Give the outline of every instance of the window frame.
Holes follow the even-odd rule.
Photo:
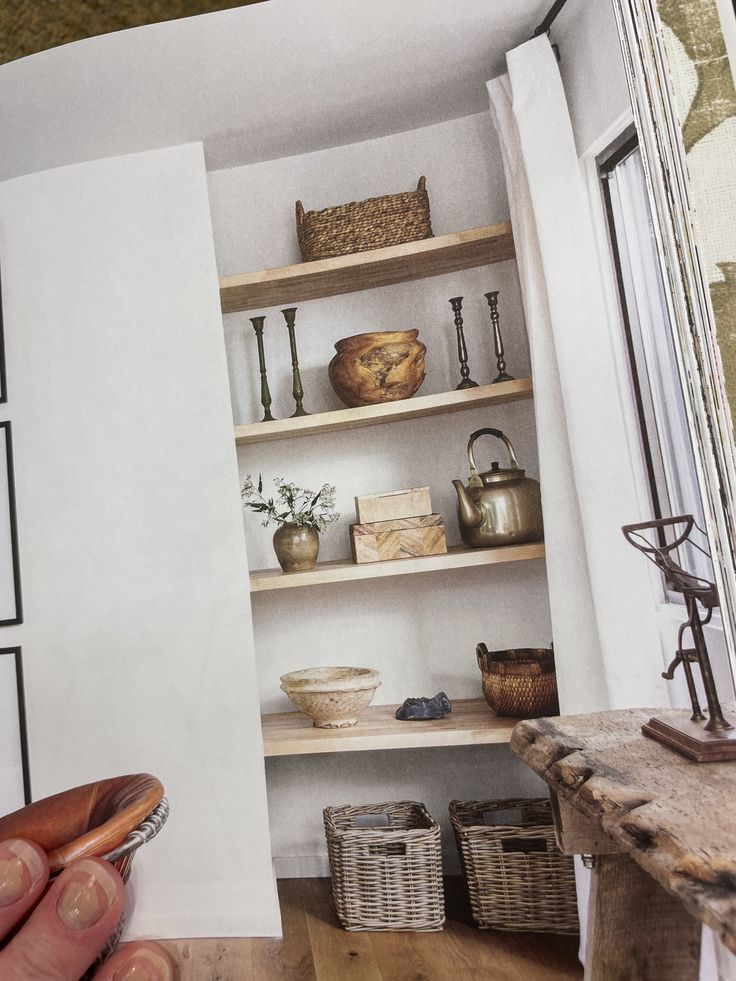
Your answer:
[[[617,232],[617,212],[611,189],[615,169],[635,153],[641,153],[640,139],[633,124],[628,124],[594,159],[595,177],[601,199],[608,256],[614,284],[623,363],[633,404],[636,427],[635,440],[641,462],[641,482],[647,496],[651,515],[655,518],[668,517],[683,511],[679,501],[673,505],[673,499],[680,496],[677,479],[673,479],[671,463],[662,448],[661,406],[658,414],[658,397],[647,373],[646,336],[632,322],[632,298],[627,292],[627,278],[622,263],[622,257],[631,254],[626,243]],[[699,515],[695,508],[684,508],[688,512],[694,512],[699,525],[703,520],[703,501],[698,482],[690,429],[685,434],[687,453],[694,456],[689,474],[693,488],[698,495]],[[683,596],[667,589],[662,577],[661,584],[664,602],[682,605]],[[696,559],[693,571],[711,580],[715,577],[706,560]],[[679,373],[672,377],[684,403]],[[675,432],[678,445],[682,447],[682,434]]]

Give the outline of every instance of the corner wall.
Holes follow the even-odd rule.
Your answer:
[[[482,696],[474,645],[484,639],[491,648],[547,646],[551,638],[545,568],[541,561],[255,594],[253,608],[261,706],[268,713],[292,708],[279,686],[280,674],[308,666],[348,664],[378,668],[382,681],[374,704],[391,704],[444,689],[452,699]],[[440,235],[509,218],[499,147],[487,112],[377,139],[208,174],[218,266],[221,275],[299,262],[293,202],[300,197],[308,210],[356,199],[414,188],[418,177],[426,174],[434,234]],[[533,403],[529,401],[356,430],[240,447],[241,478],[261,472],[268,487],[277,475],[309,488],[334,483],[341,520],[323,535],[320,561],[349,557],[348,525],[355,520],[354,496],[428,484],[435,512],[444,514],[448,543],[460,544],[452,477],[468,478],[467,442],[470,432],[489,425],[508,433],[523,468],[538,477]],[[444,827],[447,869],[457,863],[446,811],[450,798],[482,799],[544,794],[543,785],[504,747],[485,746],[268,759],[267,772],[274,859],[279,876],[328,874],[321,811],[327,805],[421,798]],[[465,330],[473,379],[486,385],[496,373],[485,290],[498,289],[508,370],[519,378],[529,375],[529,352],[514,260],[436,277],[297,304],[296,330],[306,407],[311,413],[343,408],[330,386],[326,370],[338,339],[364,331],[417,327],[426,346],[427,377],[418,395],[453,390],[460,379],[450,297],[464,295]],[[282,419],[292,413],[290,348],[279,308],[238,313],[224,317],[234,415],[237,423],[261,419],[255,337],[247,316],[266,312],[264,339],[274,414]],[[272,529],[261,528],[256,516],[247,512],[244,519],[252,568],[273,567]],[[506,458],[501,444],[488,437],[477,444],[482,466]]]

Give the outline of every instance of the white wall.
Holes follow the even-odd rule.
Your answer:
[[[142,849],[135,864],[130,935],[187,936],[278,933],[279,919],[271,868],[244,545],[202,147],[192,145],[39,173],[0,185],[0,224],[8,378],[14,431],[20,548],[26,623],[6,630],[5,642],[23,644],[32,781],[36,798],[115,773],[151,771],[163,780],[173,812],[159,839]]]
[[[380,670],[383,683],[374,702],[387,704],[445,689],[452,698],[480,696],[480,676],[475,660],[475,644],[483,639],[492,647],[547,645],[551,639],[544,562],[538,562],[254,595],[253,606],[260,695],[265,711],[285,711],[291,707],[278,686],[281,673],[316,664],[371,665]],[[497,141],[486,113],[406,133],[306,155],[208,174],[219,272],[228,274],[299,261],[293,213],[297,197],[309,209],[413,187],[419,175],[426,174],[434,231],[439,234],[507,219],[508,212]],[[533,405],[529,402],[372,428],[240,448],[240,475],[262,472],[266,481],[279,474],[309,487],[328,481],[337,485],[341,521],[323,536],[321,559],[349,556],[348,525],[355,520],[353,496],[426,483],[431,487],[434,508],[445,515],[449,542],[459,543],[452,477],[467,478],[466,440],[471,431],[484,425],[500,428],[510,436],[523,466],[537,474]],[[419,395],[450,390],[460,381],[450,297],[464,294],[471,376],[485,384],[495,375],[487,304],[482,293],[498,288],[510,372],[528,376],[529,356],[514,261],[407,284],[298,304],[297,334],[307,410],[318,412],[342,407],[327,381],[326,368],[338,339],[366,330],[417,327],[427,347],[427,378]],[[347,755],[267,761],[269,802],[276,869],[281,875],[325,873],[321,810],[324,805],[419,797],[446,823],[446,806],[451,797],[511,796],[541,787],[504,747]],[[246,312],[225,317],[234,417],[239,423],[261,418],[255,338]],[[265,311],[265,344],[275,415],[283,418],[293,412],[288,340],[279,308]],[[271,533],[247,513],[245,523],[252,568],[274,567]],[[503,448],[490,439],[477,447],[483,464],[503,457]]]
[[[553,25],[552,40],[560,46],[560,70],[566,94],[578,152],[581,156],[623,113],[630,111],[630,102],[612,0],[569,0]]]

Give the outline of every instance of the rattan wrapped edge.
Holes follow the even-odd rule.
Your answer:
[[[415,191],[380,196],[330,207],[317,211],[305,211],[301,201],[297,201],[295,206],[297,235],[302,261],[308,262],[383,248],[433,237],[426,180],[422,175]]]
[[[154,838],[159,832],[169,816],[170,806],[168,799],[164,796],[153,810],[124,840],[121,844],[100,857],[109,862],[117,869],[124,883],[128,883],[135,853],[141,846]],[[80,981],[92,981],[98,970],[114,952],[121,938],[125,925],[125,914],[123,913],[111,935],[107,939],[103,949]],[[59,876],[64,869],[59,869],[51,878]]]
[[[480,801],[452,801],[449,806],[450,817],[468,890],[473,918],[480,929],[489,929],[577,934],[579,927],[573,858],[561,853],[556,843],[551,807],[548,799],[507,799]],[[514,825],[490,825],[483,823],[483,815],[490,811],[521,810],[521,823]],[[532,842],[543,843],[544,851],[523,851]],[[519,850],[504,850],[515,843],[519,843]]]
[[[338,919],[347,931],[401,931],[424,932],[441,930],[445,920],[440,827],[421,802],[400,801],[354,807],[350,805],[325,808],[323,815],[332,879],[333,893]],[[388,828],[356,828],[353,822],[357,816],[387,814],[392,826]]]

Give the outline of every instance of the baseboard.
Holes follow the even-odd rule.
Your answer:
[[[317,878],[330,876],[329,860],[327,853],[314,855],[273,856],[273,867],[277,878]],[[458,875],[461,870],[457,854],[454,850],[443,854],[442,861],[444,875]]]
[[[273,866],[277,878],[318,878],[331,876],[328,857],[325,853],[320,855],[307,855],[273,856]]]

